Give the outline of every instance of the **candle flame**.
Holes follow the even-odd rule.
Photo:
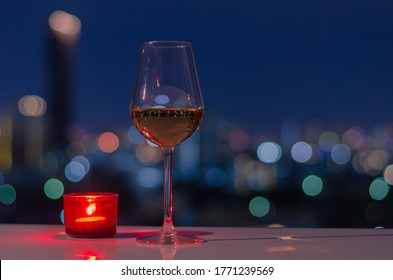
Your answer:
[[[95,203],[91,203],[86,209],[86,214],[90,216],[91,215],[96,211],[96,205]]]

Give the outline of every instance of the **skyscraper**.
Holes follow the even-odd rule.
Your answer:
[[[54,11],[49,18],[49,25],[50,47],[49,53],[50,57],[50,65],[48,111],[48,122],[49,126],[48,137],[48,148],[65,148],[67,145],[67,131],[72,120],[72,113],[73,73],[73,67],[75,47],[80,34],[81,26],[80,20],[76,17],[63,11]]]

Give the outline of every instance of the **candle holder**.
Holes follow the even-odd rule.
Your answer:
[[[72,237],[83,238],[95,238],[112,237],[116,234],[118,199],[118,194],[106,192],[95,192],[91,193],[85,192],[79,193],[71,193],[63,195],[64,209],[64,221],[66,234]]]

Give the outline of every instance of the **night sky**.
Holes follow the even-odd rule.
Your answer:
[[[207,112],[245,127],[251,132],[273,131],[284,121],[290,119],[302,122],[317,118],[329,125],[340,123],[347,126],[358,125],[369,127],[379,123],[392,121],[393,81],[393,1],[357,1],[347,0],[291,1],[240,0],[230,1],[200,0],[180,1],[168,0],[132,1],[128,0],[110,1],[65,1],[55,0],[33,1],[0,1],[0,110],[10,108],[25,94],[35,94],[48,97],[49,67],[48,18],[53,11],[62,10],[78,17],[82,23],[82,34],[75,48],[74,79],[74,120],[91,131],[102,131],[118,125],[131,125],[128,108],[140,47],[143,41],[168,39],[192,41]]]

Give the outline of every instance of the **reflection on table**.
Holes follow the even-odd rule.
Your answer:
[[[140,244],[134,240],[138,237],[159,231],[159,227],[118,226],[116,236],[112,238],[93,239],[71,238],[64,233],[64,225],[23,225],[1,224],[0,229],[0,259],[79,259],[83,260],[118,259],[137,259],[141,260],[156,259],[210,259],[214,260],[229,259],[359,259],[393,259],[393,229],[381,229],[309,228],[244,228],[212,227],[196,228],[178,227],[180,233],[200,236],[204,240],[203,244],[192,246],[148,246]]]

